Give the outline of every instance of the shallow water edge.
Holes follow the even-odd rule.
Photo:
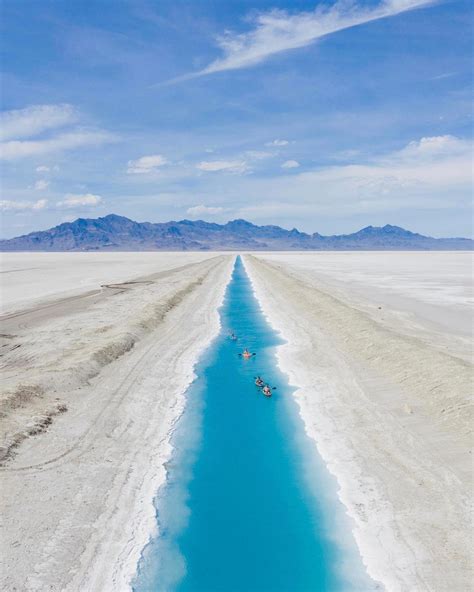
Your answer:
[[[307,435],[286,377],[277,367],[276,346],[282,343],[264,317],[242,263],[239,258],[221,308],[221,333],[211,345],[196,368],[197,378],[188,390],[185,410],[172,435],[173,452],[167,467],[167,480],[155,497],[159,535],[144,549],[133,588],[136,592],[167,590],[229,590],[229,579],[233,580],[234,590],[313,590],[373,590],[378,589],[364,571],[344,510],[337,497],[337,486]],[[251,376],[257,370],[271,377],[279,387],[272,399],[266,400],[255,392]],[[236,346],[228,341],[228,331],[235,326],[244,342],[258,351],[258,356],[247,365],[238,358]],[[235,389],[227,388],[223,396],[219,386],[224,366],[226,376],[232,376]],[[201,565],[207,563],[211,568],[219,574],[210,577],[202,572]],[[234,453],[231,458],[217,450],[221,444]],[[263,453],[255,458],[255,453],[262,445],[263,434]],[[239,578],[235,571],[236,566],[245,573]],[[237,563],[228,556],[239,557]],[[232,424],[233,435],[227,434]]]

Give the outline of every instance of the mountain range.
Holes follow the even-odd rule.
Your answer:
[[[222,225],[199,220],[195,221],[185,220],[162,223],[137,222],[122,216],[111,214],[97,219],[79,218],[72,222],[63,223],[48,230],[35,232],[14,238],[0,241],[0,251],[142,251],[165,250],[179,251],[186,250],[473,250],[474,240],[463,238],[434,238],[409,231],[397,226],[387,225],[380,227],[368,226],[352,234],[325,236],[317,233],[309,234],[294,229],[289,230],[273,225],[258,226],[241,219],[230,221]]]

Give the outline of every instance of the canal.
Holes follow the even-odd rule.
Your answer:
[[[160,534],[144,550],[134,585],[134,592],[172,590],[178,592],[303,592],[368,591],[378,589],[366,574],[350,531],[350,524],[336,495],[336,486],[311,441],[307,437],[287,380],[276,364],[275,348],[281,341],[264,317],[255,298],[242,261],[238,256],[220,313],[222,326],[220,335],[210,346],[196,369],[197,379],[188,390],[186,410],[173,433],[174,454],[168,466],[168,482],[157,494],[156,505]],[[256,375],[261,375],[274,389],[269,399],[253,384]],[[248,360],[239,355],[245,347],[256,354]],[[234,332],[238,340],[229,338]]]

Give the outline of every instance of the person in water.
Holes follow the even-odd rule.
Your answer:
[[[235,333],[232,332],[230,336],[231,341],[232,340],[236,340],[237,339],[237,335],[236,337]]]

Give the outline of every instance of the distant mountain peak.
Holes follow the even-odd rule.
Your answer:
[[[98,220],[119,221],[133,222],[132,220],[126,217],[111,213],[112,214],[107,214],[106,216],[98,218]]]
[[[383,230],[387,232],[399,232],[415,234],[401,227],[394,225],[387,224],[382,227],[382,231]]]
[[[456,249],[473,250],[473,240],[460,238],[438,239],[421,235],[390,224],[379,227],[369,225],[352,234],[324,236],[316,232],[310,235],[302,232],[295,228],[288,230],[275,225],[258,226],[243,219],[232,220],[223,225],[201,220],[185,220],[163,223],[137,222],[123,216],[110,214],[97,218],[79,218],[72,222],[63,223],[46,231],[35,232],[8,240],[0,241],[0,251],[95,251],[99,250],[130,251],[163,250],[372,250],[451,250]]]
[[[237,219],[230,221],[224,226],[233,227],[238,227],[255,228],[255,225],[250,222],[249,222],[244,219]]]

